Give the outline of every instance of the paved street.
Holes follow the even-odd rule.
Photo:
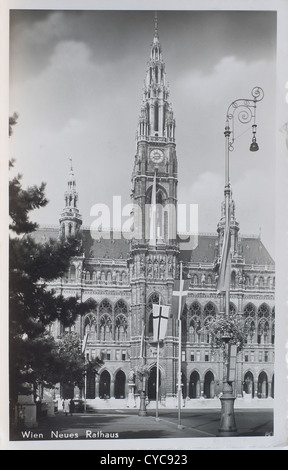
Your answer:
[[[14,431],[10,440],[33,441],[57,439],[58,440],[96,440],[103,439],[107,440],[132,439],[170,439],[191,437],[196,438],[214,437],[218,435],[218,431],[220,420],[220,410],[197,410],[185,409],[181,411],[181,428],[178,427],[178,410],[159,410],[158,421],[155,417],[155,410],[149,410],[148,415],[143,417],[138,416],[138,410],[130,410],[120,409],[118,410],[99,410],[92,413],[84,413],[66,416],[61,411],[53,417],[42,418],[37,428],[32,430]],[[235,410],[235,416],[238,436],[267,436],[273,434],[273,409],[252,409],[250,410]]]

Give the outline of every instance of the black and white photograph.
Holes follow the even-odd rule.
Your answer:
[[[84,7],[75,1],[62,9],[49,2],[39,10],[31,1],[29,7],[8,8],[7,16],[9,32],[8,57],[8,93],[6,111],[7,143],[1,166],[7,169],[7,219],[1,227],[7,235],[7,280],[2,291],[7,300],[7,393],[1,403],[7,418],[7,447],[19,449],[99,449],[158,448],[181,449],[288,445],[283,424],[287,415],[287,371],[285,367],[285,345],[287,338],[287,272],[281,273],[287,262],[287,213],[281,218],[279,199],[287,212],[286,204],[279,192],[287,188],[288,76],[283,80],[281,62],[288,45],[281,42],[285,8],[280,20],[277,4],[259,10],[256,2],[230,2],[230,7],[208,9],[192,1],[190,8],[180,2],[171,9],[156,1],[135,7],[123,5]],[[186,463],[184,453],[179,462],[167,455],[164,463]]]

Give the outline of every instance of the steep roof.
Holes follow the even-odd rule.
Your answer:
[[[86,258],[106,259],[127,259],[129,255],[130,245],[129,239],[119,233],[113,233],[106,232],[94,234],[88,229],[83,228],[81,231],[82,235],[84,254]],[[183,262],[208,263],[213,263],[217,254],[218,235],[216,234],[199,234],[197,246],[192,250],[182,250],[180,254],[180,258]],[[244,259],[246,264],[261,265],[273,265],[274,261],[259,237],[253,236],[243,236],[240,237],[240,252]],[[59,235],[59,226],[53,227],[39,227],[32,235],[37,242],[44,242],[49,240],[49,238],[57,238]]]
[[[183,262],[187,262],[191,261],[197,263],[213,263],[217,254],[218,238],[217,234],[199,234],[197,246],[192,251],[181,251],[180,258]],[[270,254],[259,237],[253,236],[246,236],[244,235],[240,237],[240,252],[246,264],[261,265],[273,265],[274,261]]]

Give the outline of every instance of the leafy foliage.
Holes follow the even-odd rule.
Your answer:
[[[56,357],[58,361],[58,367],[53,368],[58,374],[54,375],[54,382],[61,382],[67,384],[77,385],[79,388],[83,388],[84,384],[84,377],[85,373],[93,372],[96,373],[99,368],[103,365],[103,360],[96,358],[90,361],[87,361],[82,353],[82,346],[80,336],[76,333],[66,333],[60,337],[60,338],[57,342],[54,358]]]
[[[212,339],[212,345],[217,348],[224,348],[225,344],[232,344],[237,345],[238,351],[242,350],[247,338],[247,332],[244,323],[242,319],[236,316],[231,315],[228,319],[222,316],[212,320],[207,324],[207,327]]]
[[[37,228],[37,224],[29,221],[28,215],[30,211],[45,206],[48,202],[44,195],[45,183],[42,183],[39,187],[37,186],[30,187],[25,190],[22,189],[21,183],[22,175],[19,174],[9,182],[9,212],[11,220],[9,227],[11,229],[18,234],[25,233],[29,233],[33,231]],[[9,166],[13,166],[12,162]]]
[[[9,242],[9,319],[10,351],[10,393],[12,402],[16,400],[18,393],[30,393],[40,384],[51,387],[58,382],[68,381],[80,382],[84,369],[84,358],[79,347],[79,340],[67,338],[57,342],[49,333],[49,326],[58,319],[64,327],[72,326],[78,315],[82,315],[93,307],[91,302],[81,303],[78,297],[65,298],[54,291],[48,289],[46,283],[64,276],[68,269],[71,258],[81,254],[80,241],[76,239],[51,239],[43,243],[37,242],[34,233],[38,225],[30,221],[29,217],[32,210],[44,207],[48,202],[45,196],[45,183],[22,189],[21,174],[9,181],[9,207],[11,236]],[[9,121],[9,133],[12,134],[12,127],[16,122],[18,117],[15,113]],[[10,161],[10,166],[14,166],[14,161]]]

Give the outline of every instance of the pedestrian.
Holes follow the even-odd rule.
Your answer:
[[[74,401],[75,400],[71,399],[69,405],[70,413],[71,417],[74,411],[75,406]]]
[[[68,399],[64,399],[63,404],[63,409],[66,417],[68,415],[69,411],[69,401]]]

